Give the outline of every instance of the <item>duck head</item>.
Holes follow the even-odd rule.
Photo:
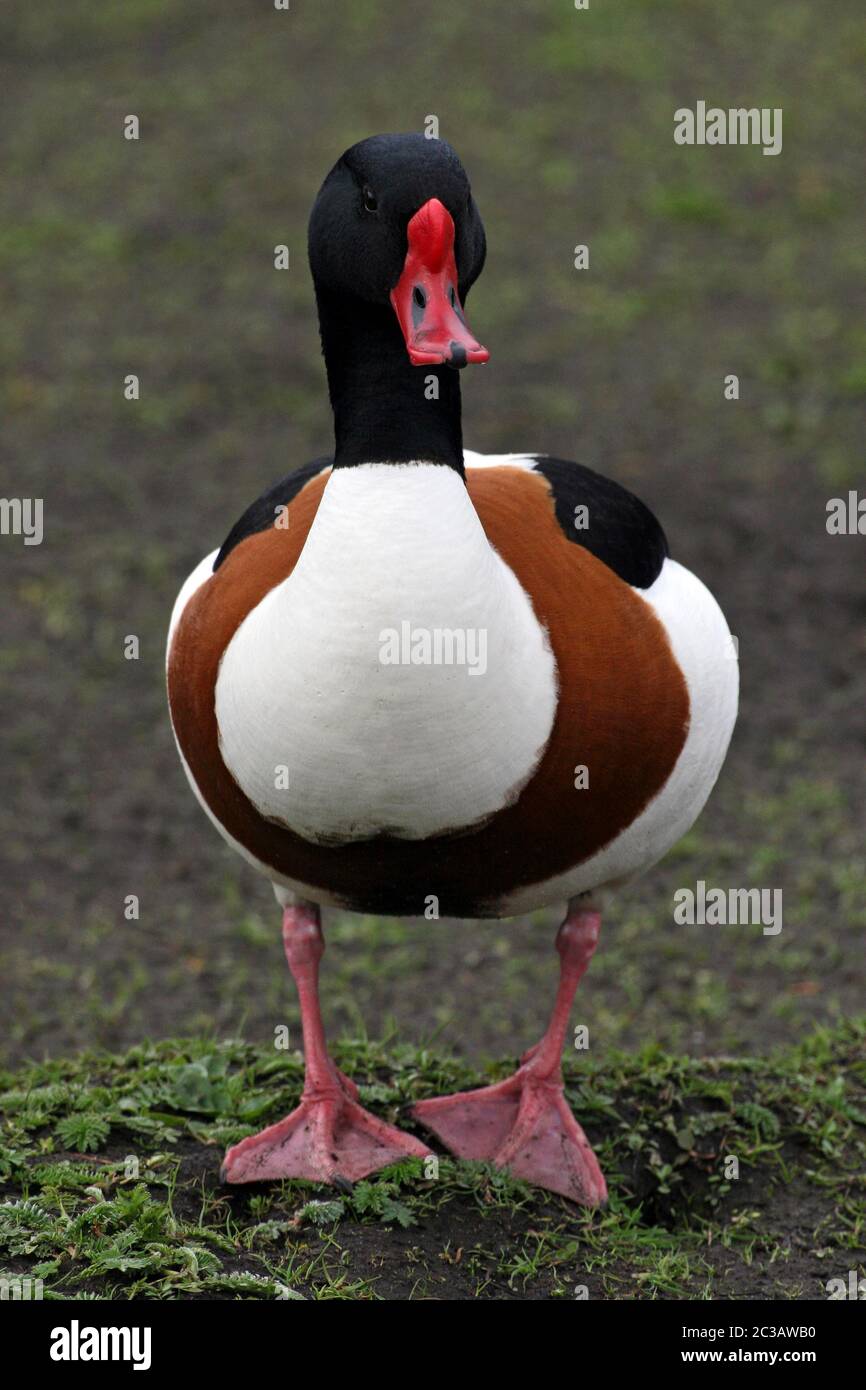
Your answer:
[[[333,318],[342,303],[347,324],[358,316],[358,304],[390,309],[401,336],[411,366],[445,365],[456,368],[488,360],[489,352],[471,333],[462,311],[468,291],[483,267],[486,250],[484,230],[464,168],[448,143],[418,134],[379,135],[363,140],[346,151],[328,175],[314,204],[309,227],[309,257],[320,307],[326,302]]]

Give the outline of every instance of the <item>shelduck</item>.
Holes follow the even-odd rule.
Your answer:
[[[231,1183],[294,1177],[349,1183],[404,1156],[431,1152],[419,1139],[369,1114],[327,1051],[318,995],[322,904],[365,913],[423,916],[431,903],[452,918],[503,918],[563,901],[569,904],[557,938],[561,977],[549,1029],[508,1081],[415,1105],[413,1119],[457,1156],[485,1160],[589,1206],[606,1200],[605,1182],[589,1143],[564,1099],[560,1059],[575,989],[595,950],[600,926],[599,895],[655,864],[693,824],[717,779],[736,719],[738,669],[723,612],[700,580],[670,557],[663,529],[645,505],[620,485],[576,463],[529,452],[486,457],[463,449],[459,368],[489,359],[466,323],[463,305],[485,261],[485,234],[466,173],[448,143],[411,134],[370,137],[349,149],[328,174],[310,215],[309,248],[335,431],[334,452],[290,472],[255,501],[182,586],[171,620],[166,664],[170,712],[182,763],[201,806],[230,845],[271,880],[283,913],[283,945],[301,1000],[306,1083],[300,1105],[289,1117],[228,1150],[222,1176]]]

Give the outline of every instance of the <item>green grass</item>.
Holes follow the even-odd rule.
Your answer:
[[[612,1189],[609,1207],[591,1214],[488,1167],[440,1157],[438,1172],[428,1176],[423,1160],[407,1160],[343,1192],[295,1181],[235,1189],[218,1185],[222,1149],[284,1114],[299,1098],[303,1067],[298,1054],[257,1050],[236,1040],[144,1043],[123,1056],[95,1054],[31,1065],[1,1077],[0,1276],[42,1280],[45,1298],[437,1298],[446,1290],[468,1297],[615,1298],[821,1297],[827,1279],[862,1264],[866,1250],[866,1018],[815,1034],[768,1059],[688,1058],[654,1048],[567,1065],[568,1096],[596,1148]],[[348,1041],[337,1049],[338,1061],[360,1081],[363,1103],[393,1123],[412,1101],[505,1074],[504,1063],[479,1070],[393,1041]],[[725,1170],[732,1155],[740,1162],[736,1180]]]

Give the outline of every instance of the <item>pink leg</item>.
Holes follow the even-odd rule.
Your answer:
[[[516,1073],[497,1085],[417,1103],[411,1113],[455,1154],[466,1159],[484,1159],[532,1183],[561,1194],[587,1206],[602,1205],[608,1197],[605,1181],[590,1145],[565,1100],[561,1061],[569,1015],[577,985],[589,965],[600,932],[600,914],[574,899],[555,942],[560,956],[560,981],[551,1020],[543,1039],[525,1054]]]
[[[318,979],[319,962],[324,951],[318,908],[310,904],[299,904],[284,910],[283,937],[287,960],[297,986],[300,1002],[305,1055],[305,1084],[300,1104],[288,1117],[227,1150],[221,1174],[223,1181],[241,1183],[287,1178],[304,1178],[322,1182],[355,1181],[406,1156],[425,1156],[431,1151],[421,1142],[370,1114],[357,1102],[357,1087],[336,1068],[328,1053],[319,1002]]]

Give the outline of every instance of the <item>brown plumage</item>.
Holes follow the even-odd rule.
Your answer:
[[[684,745],[689,719],[689,694],[664,630],[649,605],[602,562],[567,538],[556,518],[549,484],[541,475],[511,466],[467,470],[467,488],[490,542],[520,580],[549,636],[559,675],[559,703],[552,733],[539,765],[517,799],[469,834],[454,833],[419,842],[381,837],[334,847],[315,845],[261,815],[237,785],[221,758],[213,694],[221,656],[237,627],[267,592],[290,574],[302,550],[329,476],[329,469],[308,482],[288,506],[287,527],[270,527],[242,540],[188,602],[172,642],[168,671],[169,700],[176,735],[202,796],[223,827],[255,857],[287,878],[322,889],[356,910],[419,914],[429,893],[437,894],[443,914],[462,916],[497,916],[497,904],[516,888],[546,880],[582,862],[611,841],[635,819],[668,778]],[[578,764],[589,770],[589,788],[575,794],[574,779]]]

